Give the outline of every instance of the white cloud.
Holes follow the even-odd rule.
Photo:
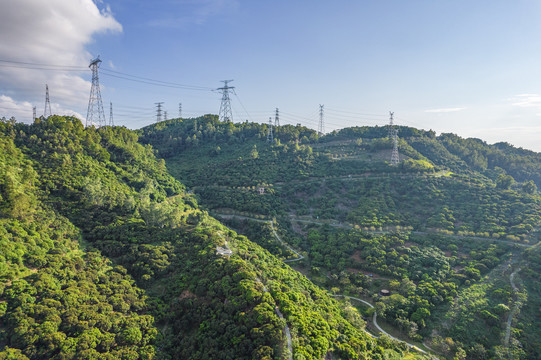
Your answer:
[[[33,109],[32,110],[33,105],[31,103],[26,101],[22,102],[18,102],[9,97],[4,95],[0,95],[0,117],[10,118],[13,116],[20,121],[24,118],[24,119],[29,121],[32,119]]]
[[[100,10],[92,0],[15,0],[3,5],[0,14],[0,60],[12,62],[0,62],[0,95],[5,95],[0,103],[9,103],[8,97],[18,106],[28,107],[27,103],[36,105],[38,115],[43,113],[45,98],[45,84],[49,84],[51,106],[58,111],[71,108],[82,109],[86,107],[91,85],[85,78],[90,78],[88,66],[90,59],[94,57],[85,48],[92,40],[94,35],[106,32],[122,32],[122,27],[114,18],[107,6]],[[21,62],[36,64],[56,64],[54,69],[48,66],[32,66],[21,64]],[[28,118],[32,117],[31,104],[28,114]]]
[[[149,21],[148,26],[168,28],[178,28],[187,25],[195,24],[200,25],[205,24],[211,18],[228,14],[237,10],[239,6],[239,0],[182,0],[176,1],[179,5],[179,14],[168,14],[160,18]]]
[[[463,107],[456,107],[454,108],[448,108],[430,109],[424,111],[427,113],[445,113],[456,112],[466,109]]]
[[[521,107],[541,107],[541,95],[535,94],[520,94],[513,97],[515,98],[509,99],[512,101],[512,105],[514,106]]]
[[[33,121],[33,107],[36,106],[36,117],[39,117],[43,115],[45,103],[45,96],[40,107],[27,101],[17,101],[8,96],[0,95],[0,118],[5,116],[6,120],[14,116],[18,122],[26,122],[28,123]],[[52,114],[57,114],[75,116],[80,119],[84,118],[79,112],[64,107],[58,103],[51,102],[51,108]]]
[[[207,22],[205,21],[210,17],[218,15],[222,13],[226,10],[235,9],[238,5],[238,1],[234,0],[204,0],[206,1],[201,1],[201,5],[195,12],[198,24],[199,23]]]

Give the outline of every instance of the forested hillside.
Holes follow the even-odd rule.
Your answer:
[[[373,338],[364,331],[365,323],[357,309],[339,304],[332,296],[263,248],[224,226],[200,209],[194,196],[169,174],[164,160],[156,160],[152,146],[141,145],[135,132],[119,127],[85,128],[77,118],[53,116],[30,125],[0,122],[0,359],[286,359],[292,356],[296,359],[352,359],[423,358],[422,354],[409,352],[408,347],[387,337]],[[197,130],[191,144],[198,141]],[[211,147],[219,155],[218,145]]]
[[[196,119],[174,119],[149,126],[139,131],[141,142],[155,147],[171,173],[197,195],[202,205],[214,215],[286,261],[296,260],[291,265],[331,292],[359,297],[372,303],[391,331],[403,338],[428,347],[442,357],[481,359],[495,358],[532,359],[541,358],[541,345],[534,337],[540,335],[541,320],[538,314],[540,285],[532,280],[533,269],[539,266],[538,250],[541,201],[537,188],[541,183],[541,155],[503,143],[491,145],[477,139],[464,139],[452,134],[441,134],[398,126],[400,161],[398,166],[389,165],[392,142],[387,136],[389,127],[364,127],[348,128],[322,136],[307,128],[287,125],[273,128],[274,142],[267,142],[268,125],[220,123],[214,115]],[[272,218],[281,237],[304,257],[299,259],[272,236]]]

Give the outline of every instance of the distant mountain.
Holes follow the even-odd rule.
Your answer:
[[[166,162],[169,172],[194,192],[203,207],[277,256],[292,260],[294,254],[275,240],[273,234],[261,221],[274,218],[282,238],[304,256],[303,260],[290,264],[319,284],[333,291],[375,300],[377,312],[406,337],[425,343],[443,356],[478,359],[507,357],[528,359],[541,358],[541,345],[532,339],[540,333],[541,317],[536,311],[541,304],[537,295],[541,290],[532,270],[539,265],[538,249],[541,201],[537,188],[541,183],[541,154],[518,148],[505,143],[490,145],[478,139],[465,139],[453,134],[442,134],[398,126],[400,162],[397,166],[390,165],[392,145],[388,126],[347,128],[322,136],[305,127],[288,125],[273,128],[274,143],[268,142],[269,125],[249,123],[220,123],[215,115],[194,119],[174,119],[148,126],[138,131],[141,143],[152,145]],[[380,289],[391,289],[391,297],[381,297]]]
[[[84,128],[78,119],[53,116],[30,125],[0,122],[0,359],[288,359],[292,352],[295,359],[342,359],[427,358],[386,337],[372,338],[364,330],[365,323],[356,309],[342,306],[325,291],[267,251],[216,221],[200,208],[194,196],[167,172],[166,161],[156,159],[153,147],[141,145],[135,132],[120,127]],[[194,119],[191,124],[195,136],[182,136],[195,147],[199,139],[199,126]],[[206,145],[212,150],[202,167],[213,165],[212,156],[220,156],[218,146]],[[209,117],[198,121],[205,127],[217,122]],[[175,147],[164,143],[159,154]],[[231,128],[230,140],[234,136],[235,126],[226,125]],[[306,128],[301,133],[312,136]]]

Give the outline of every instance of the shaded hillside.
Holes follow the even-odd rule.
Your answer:
[[[328,294],[266,251],[212,219],[167,171],[164,161],[155,159],[152,147],[139,145],[137,134],[124,128],[84,128],[76,118],[53,116],[31,125],[0,123],[0,185],[1,207],[0,248],[0,358],[39,359],[231,359],[283,359],[289,351],[284,332],[286,325],[292,334],[292,350],[296,357],[319,358],[332,354],[333,358],[356,359],[407,355],[404,345],[370,338],[363,330],[363,321],[348,322],[344,312]],[[232,255],[218,255],[217,247],[230,248]]]

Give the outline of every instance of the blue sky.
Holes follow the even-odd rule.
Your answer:
[[[149,1],[117,0],[93,2],[89,0],[18,0],[0,0],[0,66],[0,116],[16,115],[19,120],[30,121],[32,104],[40,115],[44,110],[44,83],[49,83],[53,112],[74,113],[85,118],[90,86],[89,60],[99,54],[103,60],[100,75],[105,112],[109,117],[109,101],[113,103],[115,123],[136,129],[155,121],[155,102],[163,102],[169,118],[178,116],[178,105],[181,101],[185,117],[218,112],[221,94],[211,90],[221,86],[220,80],[231,79],[237,95],[232,97],[234,121],[266,122],[279,107],[281,122],[317,127],[319,104],[325,104],[325,130],[360,125],[383,125],[388,122],[388,111],[394,111],[397,124],[480,138],[488,142],[507,141],[517,146],[540,151],[541,119],[541,2],[534,0],[455,0],[451,1],[389,0],[327,1],[163,0]],[[194,90],[158,86],[119,78],[127,75],[200,87]],[[55,70],[45,66],[14,67],[21,62],[57,65]],[[28,14],[28,19],[50,19],[29,26],[19,14]]]

